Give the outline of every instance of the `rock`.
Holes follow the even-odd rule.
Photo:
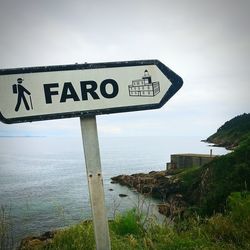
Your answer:
[[[178,194],[170,195],[165,203],[161,204],[158,205],[158,211],[162,214],[166,215],[167,217],[174,218],[178,216],[183,216],[183,214],[187,207],[187,205],[183,198],[181,194],[177,193]]]
[[[49,245],[52,241],[56,233],[57,232],[51,231],[47,232],[46,232],[40,236],[34,237],[27,237],[22,240],[18,249],[18,250],[31,249],[35,249],[43,247]]]
[[[169,204],[165,203],[163,204],[158,204],[158,209],[159,213],[160,213],[168,217],[170,214],[170,208]]]
[[[112,187],[111,189],[110,187],[109,191],[113,191]]]
[[[123,194],[119,194],[119,197],[123,197],[121,198],[126,197],[129,195]]]
[[[181,189],[181,181],[178,177],[179,170],[178,172],[170,170],[171,171],[152,171],[147,174],[143,173],[134,174],[130,175],[121,175],[114,177],[112,177],[112,181],[121,185],[124,185],[145,195],[149,195],[154,198],[165,201],[165,202],[159,205],[159,212],[167,216],[172,217],[181,215],[187,206],[186,202],[184,200]],[[120,197],[126,197],[122,195],[124,194],[119,194]]]
[[[142,193],[145,194],[151,194],[152,190],[152,186],[143,186],[141,190]]]

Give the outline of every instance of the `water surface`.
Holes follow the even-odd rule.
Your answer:
[[[10,209],[13,237],[16,242],[27,235],[39,233],[76,223],[81,220],[91,218],[91,211],[89,201],[86,173],[81,138],[37,137],[12,137],[7,138],[0,138],[0,206]],[[142,172],[165,170],[166,162],[170,162],[170,154],[179,153],[209,153],[210,147],[206,144],[199,141],[203,138],[195,137],[130,137],[126,138],[99,138],[106,204],[109,218],[113,217],[115,210],[123,211],[138,205],[142,198],[125,187],[110,183],[110,177],[121,174],[130,174]],[[213,154],[223,154],[227,151],[222,148],[213,148]],[[152,210],[158,216],[156,205],[152,206]],[[127,194],[128,197],[120,198],[119,193]],[[153,205],[159,201],[147,200]]]

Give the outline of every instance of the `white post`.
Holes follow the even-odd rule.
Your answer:
[[[90,197],[95,235],[96,247],[97,250],[111,250],[108,223],[106,212],[104,196],[103,179],[102,177],[101,166],[99,147],[97,129],[96,121],[96,117],[95,116],[91,117],[80,117],[80,121],[82,134],[83,146],[84,150],[86,167]]]

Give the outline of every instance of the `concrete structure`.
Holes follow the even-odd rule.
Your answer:
[[[171,162],[169,163],[167,163],[166,168],[169,169],[183,168],[197,166],[202,166],[210,162],[216,155],[212,155],[211,151],[210,154],[175,154],[171,155]]]

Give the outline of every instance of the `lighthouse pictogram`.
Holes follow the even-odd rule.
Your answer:
[[[133,80],[131,85],[128,86],[129,91],[129,95],[132,96],[151,97],[155,96],[156,95],[160,92],[160,84],[158,81],[154,82],[152,82],[152,78],[147,69],[144,72],[144,74],[141,79]]]

